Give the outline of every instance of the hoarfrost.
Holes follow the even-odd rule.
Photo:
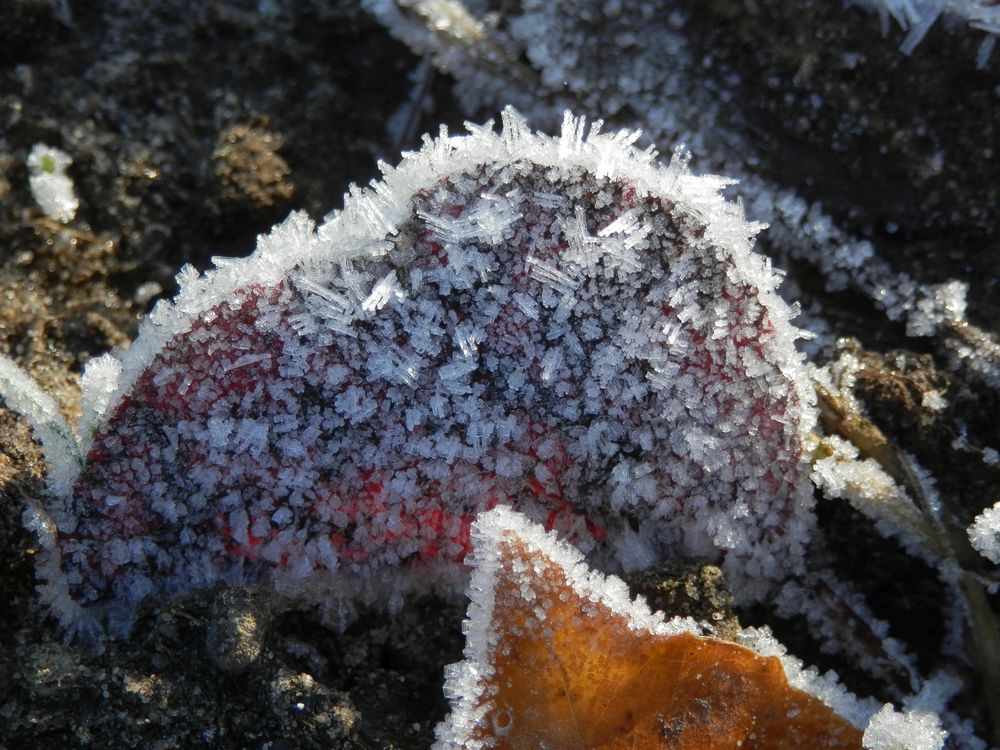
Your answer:
[[[76,478],[83,462],[76,438],[52,397],[43,391],[27,373],[9,358],[0,355],[0,396],[5,402],[7,407],[22,415],[28,422],[41,444],[46,458],[51,465],[46,479],[49,490],[55,497],[65,497]]]
[[[835,437],[826,437],[823,448],[831,454],[814,463],[812,479],[827,497],[847,499],[853,507],[873,520],[876,528],[882,535],[898,539],[909,553],[936,566],[942,560],[948,558],[950,553],[942,547],[936,533],[930,529],[928,520],[902,487],[873,459],[858,460],[858,451],[853,445]]]
[[[868,8],[878,13],[882,24],[883,35],[888,34],[889,17],[907,32],[899,50],[908,56],[913,52],[942,14],[950,14],[963,19],[970,25],[994,35],[1000,35],[1000,12],[991,0],[850,0],[855,4]]]
[[[365,0],[365,6],[418,54],[427,55],[457,79],[457,95],[469,111],[515,103],[540,120],[555,121],[566,105],[602,112],[644,130],[651,143],[685,142],[698,156],[703,168],[722,171],[740,179],[733,190],[745,201],[748,216],[771,225],[767,241],[773,252],[805,260],[819,269],[830,292],[852,287],[867,295],[890,319],[906,322],[910,336],[933,336],[955,366],[965,368],[992,388],[1000,390],[1000,345],[995,336],[965,320],[961,283],[922,284],[877,256],[871,241],[846,233],[822,206],[759,176],[757,143],[726,127],[730,117],[721,111],[732,92],[724,89],[723,97],[704,69],[707,59],[691,51],[683,32],[684,13],[655,12],[650,5],[627,13],[619,3],[571,0],[523,0],[497,25],[477,17],[477,34],[456,37],[448,31],[456,3],[399,3],[392,0]],[[980,61],[989,53],[995,34],[1000,33],[1000,7],[987,0],[853,0],[880,13],[885,34],[893,20],[908,31],[902,46],[909,53],[941,15],[957,16],[989,34],[980,53]],[[623,243],[600,244],[601,237],[592,237],[577,215],[567,236],[579,264],[590,262]],[[571,126],[563,139],[568,150],[578,135]],[[462,15],[474,17],[483,6],[469,3]],[[612,53],[595,57],[593,49],[609,49]],[[626,253],[620,261],[627,265],[633,261]],[[532,66],[524,71],[523,58]]]
[[[898,712],[890,705],[886,704],[871,719],[864,733],[863,743],[866,750],[941,750],[947,733],[941,729],[938,717],[933,714],[914,711],[905,713]]]
[[[72,163],[71,156],[60,150],[40,143],[34,145],[27,159],[27,165],[29,172],[29,183],[32,194],[41,209],[48,217],[64,223],[71,221],[75,216],[80,202],[75,194],[73,181],[65,172]]]
[[[367,191],[354,190],[343,209],[316,230],[304,214],[293,213],[244,260],[228,260],[204,276],[183,268],[177,300],[157,305],[128,353],[89,366],[84,382],[86,466],[58,499],[67,506],[46,546],[62,567],[49,575],[91,613],[112,612],[122,629],[141,596],[213,582],[268,582],[286,597],[320,605],[335,620],[352,601],[396,601],[408,588],[457,588],[472,518],[487,505],[510,504],[540,517],[610,567],[673,554],[696,554],[721,560],[745,601],[763,597],[776,579],[802,568],[805,545],[814,522],[805,439],[815,421],[813,394],[773,269],[750,250],[759,227],[719,195],[728,180],[692,176],[680,154],[665,168],[634,146],[635,132],[604,133],[567,113],[559,138],[533,134],[514,110],[504,111],[502,132],[470,125],[470,135],[429,140]],[[614,500],[603,490],[612,470],[627,458],[631,467]],[[139,542],[129,560],[111,553],[115,539]],[[622,535],[643,540],[641,555],[618,541]]]
[[[445,695],[452,705],[450,714],[436,729],[436,750],[488,747],[509,721],[496,728],[496,682],[498,673],[509,679],[520,669],[534,673],[538,665],[518,665],[503,648],[510,625],[501,613],[535,602],[535,619],[543,622],[554,602],[577,598],[593,610],[595,616],[618,620],[632,633],[647,634],[651,639],[689,634],[703,635],[702,626],[687,618],[665,619],[661,612],[653,613],[641,598],[633,601],[623,581],[590,569],[579,551],[521,514],[502,506],[480,514],[472,528],[471,578],[467,591],[470,602],[463,628],[466,638],[463,661],[445,668]],[[882,708],[872,699],[860,700],[847,691],[832,674],[821,675],[790,655],[767,629],[747,628],[739,633],[736,641],[760,655],[778,658],[790,686],[815,697],[848,722],[864,729],[865,746],[874,750],[913,748],[917,750],[939,750],[944,736],[934,713],[912,710],[897,714],[888,703]],[[517,715],[503,714],[504,719],[517,721]]]
[[[1000,565],[1000,501],[978,515],[973,523],[969,528],[967,532],[972,545],[985,557],[995,564]]]

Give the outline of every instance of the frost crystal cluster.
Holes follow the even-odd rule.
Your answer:
[[[1000,565],[1000,501],[991,507],[986,509],[977,517],[967,533],[973,546],[985,557],[994,563]]]
[[[64,223],[71,221],[75,216],[80,203],[75,193],[73,181],[65,172],[72,163],[71,157],[61,150],[39,143],[33,147],[27,160],[27,166],[29,170],[29,183],[32,194],[41,209],[48,217]]]
[[[943,13],[962,18],[973,27],[984,30],[992,35],[1000,35],[1000,10],[992,0],[851,0],[856,4],[872,9],[879,14],[884,35],[888,32],[890,15],[907,33],[900,47],[903,54],[911,54]],[[985,39],[988,43],[986,57],[992,49],[994,36],[990,36]]]
[[[498,504],[513,506],[614,567],[639,568],[670,552],[721,559],[746,600],[761,595],[773,579],[799,567],[813,517],[803,439],[815,419],[788,308],[773,292],[779,277],[751,248],[757,227],[718,194],[728,181],[691,175],[681,161],[661,168],[652,152],[633,148],[637,133],[604,134],[567,114],[560,138],[532,134],[518,114],[507,109],[502,133],[470,125],[469,135],[431,139],[366,191],[353,190],[343,210],[317,229],[298,213],[265,237],[247,260],[221,260],[204,278],[185,268],[176,300],[156,306],[128,353],[95,361],[85,372],[80,474],[53,488],[58,500],[34,527],[50,529],[47,599],[66,622],[80,621],[81,608],[126,627],[136,604],[149,595],[228,581],[271,584],[287,596],[312,602],[393,597],[415,586],[457,588],[475,514]]]

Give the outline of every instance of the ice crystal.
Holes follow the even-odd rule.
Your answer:
[[[978,515],[968,531],[969,538],[974,547],[985,557],[994,563],[1000,565],[1000,501]]]
[[[804,438],[815,418],[788,308],[773,292],[779,278],[751,248],[756,227],[719,195],[724,179],[692,176],[681,161],[661,168],[651,152],[634,149],[635,133],[600,134],[598,126],[567,115],[560,138],[531,134],[521,116],[507,109],[502,132],[471,125],[469,135],[432,139],[367,190],[353,190],[343,210],[317,229],[303,214],[294,214],[265,238],[246,261],[227,260],[203,277],[184,268],[177,299],[157,306],[127,354],[96,360],[85,372],[81,443],[86,462],[53,514],[58,528],[45,569],[50,602],[65,622],[79,619],[80,607],[126,628],[135,605],[149,595],[224,582],[269,583],[290,597],[334,604],[358,595],[386,601],[411,587],[457,588],[474,515],[499,503],[519,508],[611,565],[630,567],[669,553],[720,558],[747,600],[762,595],[770,581],[799,568],[813,518]]]
[[[886,705],[872,718],[864,734],[864,747],[870,750],[937,750],[942,747],[946,733],[940,728],[938,719],[932,714],[913,712],[902,714],[894,710],[890,705]]]
[[[854,3],[868,8],[877,12],[881,20],[883,35],[887,34],[890,18],[907,32],[899,50],[908,55],[913,52],[942,14],[949,14],[962,18],[973,27],[983,30],[992,35],[1000,35],[1000,11],[991,0],[850,0]],[[986,46],[987,42],[995,37],[991,36],[984,43],[987,49],[992,49],[992,44]]]
[[[48,217],[64,223],[72,220],[75,216],[80,203],[75,193],[73,180],[66,174],[67,168],[72,164],[72,160],[68,154],[58,149],[40,143],[34,145],[27,159],[27,164],[29,171],[29,183],[32,194],[41,209]]]
[[[666,620],[661,613],[652,613],[642,599],[632,600],[623,581],[588,569],[582,554],[518,513],[501,507],[479,516],[472,530],[473,551],[464,661],[447,669],[445,691],[453,706],[449,717],[437,728],[437,750],[520,747],[575,748],[624,747],[702,748],[706,747],[783,748],[914,748],[939,750],[944,736],[935,715],[925,712],[896,713],[891,706],[853,697],[832,678],[802,667],[766,630],[746,629],[737,636],[741,646],[704,637],[701,626],[689,619]]]

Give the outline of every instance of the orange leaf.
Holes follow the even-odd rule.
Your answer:
[[[669,748],[679,750],[742,749],[861,748],[861,732],[812,695],[790,686],[780,659],[734,644],[692,634],[690,621],[665,622],[640,603],[631,602],[623,582],[588,571],[576,552],[509,510],[497,510],[479,517],[466,661],[450,672],[447,689],[459,701],[447,723],[438,729],[440,747],[575,750],[625,748]]]

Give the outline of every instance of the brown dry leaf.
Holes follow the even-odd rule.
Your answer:
[[[678,750],[740,749],[861,748],[862,732],[812,695],[790,687],[781,661],[735,644],[684,632],[681,625],[672,633],[655,634],[649,629],[670,629],[642,605],[632,603],[618,580],[584,575],[570,582],[565,565],[545,555],[533,538],[530,543],[510,529],[497,540],[492,592],[472,589],[467,660],[479,661],[470,673],[480,675],[477,698],[464,697],[444,726],[439,729],[439,747],[471,747],[572,749],[663,748]],[[476,618],[490,614],[489,626],[477,635]],[[467,737],[461,737],[463,722],[469,729]],[[462,689],[450,678],[448,687]]]

